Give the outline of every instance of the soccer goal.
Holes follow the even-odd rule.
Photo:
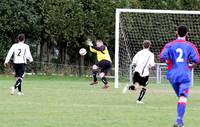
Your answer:
[[[159,54],[163,46],[167,43],[175,39],[176,35],[175,33],[177,26],[182,25],[187,26],[189,30],[189,34],[188,41],[192,42],[200,49],[200,11],[187,11],[165,10],[159,10],[137,9],[116,9],[115,40],[115,88],[119,87],[121,82],[129,80],[131,81],[131,77],[133,68],[130,65],[133,57],[138,51],[142,49],[142,44],[144,40],[150,40],[152,43],[151,50],[155,55],[155,60],[158,64],[151,72],[150,76],[155,82],[159,84],[165,77],[166,65],[162,64],[163,63],[159,64]],[[200,71],[199,72],[199,66],[195,68],[193,76],[195,80],[199,79]]]

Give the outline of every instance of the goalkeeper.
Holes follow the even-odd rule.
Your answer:
[[[90,85],[93,85],[98,84],[97,79],[97,73],[100,72],[99,75],[100,76],[102,81],[104,85],[102,88],[105,89],[107,89],[109,86],[107,78],[105,77],[110,69],[112,68],[112,62],[110,57],[109,52],[107,48],[104,44],[102,40],[96,40],[96,46],[93,46],[92,42],[91,40],[87,40],[87,43],[90,47],[90,51],[96,54],[97,56],[97,61],[98,61],[95,65],[94,64],[92,68],[93,80]]]

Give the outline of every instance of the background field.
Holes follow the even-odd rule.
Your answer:
[[[170,86],[166,84],[160,86],[153,84],[149,84],[149,90],[145,97],[145,105],[139,105],[135,103],[139,92],[129,92],[126,94],[121,94],[122,88],[116,90],[112,87],[108,90],[101,90],[101,84],[94,87],[88,85],[90,80],[85,78],[79,78],[47,76],[48,77],[40,76],[32,76],[26,77],[24,84],[24,90],[25,96],[10,96],[7,89],[13,84],[13,77],[9,76],[0,76],[0,126],[3,127],[82,127],[154,127],[171,127],[175,120],[176,112],[176,98]],[[197,127],[197,125],[200,120],[199,114],[200,110],[199,95],[200,97],[200,87],[197,86],[192,87],[186,114],[185,121],[186,127]],[[114,86],[112,82],[110,86]]]

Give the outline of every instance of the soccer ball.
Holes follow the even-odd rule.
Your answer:
[[[85,48],[81,48],[79,51],[79,54],[83,56],[87,54],[87,52]]]

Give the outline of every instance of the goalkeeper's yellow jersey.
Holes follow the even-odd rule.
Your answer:
[[[97,54],[97,60],[99,61],[103,60],[107,60],[111,62],[112,62],[110,57],[109,52],[106,46],[105,47],[103,50],[99,50],[92,47],[90,47],[90,51]]]

